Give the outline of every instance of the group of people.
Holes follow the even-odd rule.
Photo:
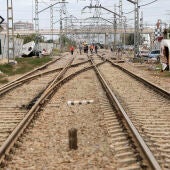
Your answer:
[[[86,44],[82,44],[80,43],[78,47],[79,49],[80,54],[82,54],[82,50],[83,50],[85,51],[83,52],[88,54],[88,53],[89,48],[92,55],[94,51],[97,55],[98,48],[97,44],[92,44],[90,45]],[[71,46],[70,47],[70,51],[72,55],[73,55],[75,48],[73,45]]]

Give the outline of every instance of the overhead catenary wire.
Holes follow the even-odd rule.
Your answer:
[[[157,1],[159,0],[154,0],[154,1],[141,5],[137,6],[140,7],[147,6],[151,4],[156,2]]]
[[[136,10],[133,10],[125,13],[124,11],[123,14],[129,14],[135,11]]]
[[[155,0],[153,1],[142,5],[138,5],[138,7],[148,6],[149,5],[156,2],[157,1],[159,0]],[[125,12],[123,13],[125,14],[129,14],[135,11],[136,10],[131,10],[133,11]]]

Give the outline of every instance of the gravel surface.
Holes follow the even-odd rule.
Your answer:
[[[165,72],[161,72],[160,70],[155,70],[157,64],[151,63],[145,63],[147,62],[140,64],[142,63],[135,63],[129,62],[127,56],[123,56],[122,58],[126,61],[123,63],[116,63],[119,65],[135,74],[143,78],[148,81],[149,81],[166,90],[170,92],[170,76],[166,76]],[[107,56],[105,55],[107,57],[113,57],[113,53],[107,50],[103,50],[103,53],[107,53]]]
[[[70,83],[66,83],[56,94],[38,118],[35,122],[33,127],[28,130],[22,138],[22,143],[21,148],[17,149],[12,161],[9,164],[6,170],[20,169],[31,170],[40,170],[52,169],[56,170],[75,169],[79,170],[90,169],[97,169],[112,170],[117,169],[115,154],[113,149],[111,150],[109,145],[110,137],[108,134],[99,101],[100,95],[95,92],[99,91],[98,82],[93,71],[88,71],[70,81]],[[135,64],[127,62],[120,64],[132,71],[167,90],[170,91],[170,79],[167,77],[156,77],[151,70],[145,68],[145,64]],[[78,150],[69,150],[68,145],[68,130],[73,127],[78,129]],[[94,103],[86,105],[79,105],[67,106],[67,100],[85,100],[90,99],[94,100]],[[77,59],[85,58],[85,56],[75,53]],[[105,52],[104,50],[100,52]]]
[[[143,64],[135,63],[125,62],[127,63],[122,63],[118,65],[120,65],[128,70],[149,81],[164,89],[169,92],[170,92],[170,75],[169,77],[165,77],[162,72],[159,71],[161,70],[156,71],[151,69],[153,67],[155,67],[155,65],[151,65],[144,63]]]
[[[109,169],[107,170],[115,169],[114,156],[112,152],[108,143],[108,134],[106,128],[104,124],[103,115],[100,107],[99,98],[98,94],[96,92],[98,89],[97,80],[93,71],[88,71],[70,81],[70,83],[65,84],[56,94],[47,106],[47,107],[40,115],[39,119],[35,122],[34,127],[25,134],[23,138],[23,143],[20,149],[17,149],[15,155],[13,159],[9,164],[7,169],[27,169],[31,170],[46,169],[55,169],[59,170],[68,169],[68,170],[73,169],[81,170],[82,169]],[[69,150],[68,145],[68,130],[71,128],[76,128],[78,131],[78,150]],[[84,105],[76,105],[68,106],[67,103],[68,100],[86,100],[91,98],[95,102],[90,104]]]
[[[111,88],[119,99],[122,105],[125,109],[128,115],[135,126],[144,139],[145,141],[163,169],[170,169],[170,162],[169,149],[167,149],[170,145],[169,138],[170,140],[170,123],[169,125],[170,118],[170,114],[169,110],[170,106],[169,100],[164,98],[158,94],[147,88],[142,84],[132,78],[125,73],[118,69],[112,66],[108,63],[107,63],[99,67],[102,73],[108,82]]]

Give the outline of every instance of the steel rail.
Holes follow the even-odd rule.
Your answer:
[[[149,163],[152,168],[152,169],[157,170],[161,170],[161,168],[154,156],[146,144],[143,139],[140,135],[138,131],[135,127],[125,111],[116,97],[109,86],[106,81],[101,74],[99,70],[92,60],[91,61],[91,62],[101,83],[107,94],[111,102],[117,110],[123,117],[127,124],[130,130],[131,131],[142,150],[143,153],[147,159]]]
[[[151,89],[155,91],[160,94],[160,95],[166,97],[164,98],[170,99],[170,93],[167,91],[150,82],[149,82],[143,78],[140,77],[131,72],[124,68],[112,62],[111,60],[107,59],[106,60],[112,64],[114,66],[126,73],[140,82],[141,82],[145,85],[149,87]]]
[[[37,68],[29,72],[28,72],[25,74],[21,76],[13,81],[6,84],[0,87],[0,90],[7,86],[8,86],[12,83],[16,81],[18,81],[36,72],[39,70],[41,70],[52,64],[61,59],[61,58],[62,57],[58,58],[45,64],[44,65]]]
[[[63,69],[63,67],[55,69],[54,69],[41,73],[39,73],[35,75],[28,77],[27,77],[28,75],[25,76],[25,75],[16,80],[13,80],[15,81],[9,83],[5,86],[2,88],[0,88],[0,96],[6,93],[10,90],[16,87],[21,85],[26,82],[41,76],[44,75],[46,75],[54,72],[59,71]],[[81,63],[72,64],[71,67],[74,67],[79,65],[84,64],[90,61],[88,59],[87,61],[79,62]],[[29,76],[31,73],[30,71]]]
[[[45,90],[43,94],[41,96],[36,102],[29,112],[26,115],[23,119],[12,132],[8,137],[1,147],[0,148],[0,163],[2,163],[3,159],[4,159],[6,154],[8,154],[10,150],[23,132],[30,123],[31,121],[38,112],[43,105],[49,100],[52,95],[52,94],[56,92],[57,88],[59,88],[65,83],[79,74],[84,72],[93,68],[93,66],[88,66],[73,73],[55,83],[55,84],[48,89],[48,91]],[[105,62],[101,62],[96,65],[100,65],[104,63]]]
[[[53,85],[57,80],[61,80],[60,79],[66,71],[70,66],[74,59],[73,57],[72,59],[70,59],[66,65],[57,76],[57,77],[54,78],[55,81],[52,81],[47,87],[44,91],[43,93],[35,104],[26,115],[23,119],[14,130],[1,147],[0,150],[0,161],[1,163],[1,159],[5,154],[5,152],[8,152],[10,147],[13,143],[13,139],[17,138],[18,132],[22,132],[20,130],[26,125],[28,125],[29,121],[30,119],[31,121],[30,117],[32,118],[34,110],[35,111],[37,110],[42,106],[38,103],[40,103],[40,101],[44,100],[44,98],[49,92],[48,88],[49,90],[52,86],[50,85],[52,84]]]

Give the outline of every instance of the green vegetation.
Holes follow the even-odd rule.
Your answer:
[[[60,55],[60,50],[56,48],[54,49],[53,50],[53,56],[60,56],[61,54]]]
[[[125,39],[126,45],[134,45],[134,34],[127,34],[125,38],[126,40]]]
[[[37,37],[36,39],[36,34],[31,34],[26,36],[22,36],[18,34],[17,33],[17,38],[20,38],[24,40],[24,44],[28,43],[32,41],[36,41],[37,38],[38,38],[39,43],[40,42],[44,42],[43,37],[41,36]]]
[[[170,72],[168,71],[164,71],[163,73],[163,77],[167,77],[170,78]]]
[[[8,64],[4,64],[0,65],[0,71],[4,74],[0,74],[0,83],[7,83],[8,79],[5,77],[10,76],[17,74],[23,74],[29,71],[46,63],[52,60],[50,59],[52,58],[47,57],[37,58],[28,57],[30,58],[17,58],[16,60],[18,64],[14,65]]]
[[[156,75],[160,77],[165,77],[170,78],[170,72],[168,70],[162,71],[164,72],[161,71],[162,67],[163,66],[159,63],[160,64],[155,65],[155,70],[150,71],[152,72],[152,75]]]
[[[8,82],[8,79],[4,77],[6,76],[2,74],[3,75],[0,74],[0,84],[4,84]]]

